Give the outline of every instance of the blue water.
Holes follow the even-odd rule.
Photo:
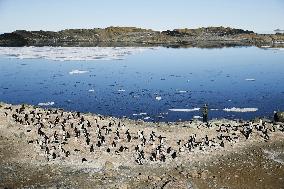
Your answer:
[[[70,110],[122,117],[124,116],[134,119],[142,119],[146,117],[151,117],[146,121],[166,121],[189,120],[201,112],[170,112],[170,108],[201,108],[205,103],[209,104],[209,109],[219,109],[214,111],[209,111],[209,118],[236,118],[249,119],[259,116],[271,117],[274,110],[284,110],[284,51],[266,50],[253,47],[243,48],[203,49],[193,48],[183,49],[161,48],[157,50],[149,50],[142,53],[128,56],[123,60],[75,61],[67,61],[63,62],[39,59],[10,59],[6,57],[0,57],[0,101],[15,104],[26,103],[36,105],[41,102],[55,102],[54,106]],[[258,108],[258,111],[242,113],[234,112],[226,112],[222,109],[231,107],[246,108]],[[70,75],[69,71],[76,70],[88,70],[88,73]],[[256,81],[246,81],[251,77]],[[140,113],[147,113],[147,115],[134,115]],[[182,94],[178,91],[187,91]],[[155,98],[161,97],[160,101]],[[91,88],[95,92],[90,92]]]

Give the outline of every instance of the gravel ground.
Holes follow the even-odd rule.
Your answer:
[[[65,157],[56,151],[58,157],[49,159],[45,152],[36,141],[40,139],[33,124],[27,125],[18,123],[11,117],[20,106],[14,106],[6,104],[1,104],[0,111],[0,188],[284,188],[284,134],[281,123],[276,124],[267,121],[269,139],[264,139],[261,133],[254,130],[249,139],[245,139],[242,133],[245,122],[230,120],[212,120],[209,128],[199,121],[178,123],[147,123],[140,121],[124,120],[108,117],[104,117],[96,122],[102,127],[111,122],[115,123],[111,128],[116,128],[118,121],[123,127],[120,131],[121,138],[117,141],[118,147],[110,147],[117,129],[114,129],[106,139],[106,143],[100,147],[95,147],[95,153],[89,153],[89,147],[82,138],[72,137],[68,139],[68,144],[61,144],[64,148],[70,150],[70,157]],[[162,148],[171,147],[171,153],[176,151],[176,159],[167,154],[165,162],[160,160],[152,161],[148,158],[154,145],[148,142],[151,131],[166,138]],[[185,142],[192,134],[196,134],[196,141],[203,141],[206,135],[215,142],[215,146],[205,146],[201,142],[198,147],[189,152],[184,147]],[[142,160],[143,165],[137,163],[135,148],[140,143],[139,134],[143,130],[147,141],[143,149],[146,158]],[[90,120],[91,126],[88,131],[93,143],[97,142],[95,135],[96,131],[93,127],[95,119],[100,119],[99,115],[84,115],[86,120]],[[62,142],[60,127],[43,127],[42,130],[50,137],[56,130],[59,134],[59,144],[50,142],[50,144],[59,146]],[[224,132],[218,131],[221,124],[237,125],[240,127],[235,131]],[[219,146],[220,142],[217,138],[220,134],[239,137],[229,142],[224,139],[224,147]],[[132,142],[127,142],[123,134],[128,128],[133,138]],[[34,110],[42,112],[47,110],[26,105],[25,112]],[[120,153],[115,153],[121,144],[130,148]],[[255,120],[252,125],[263,125],[261,121]],[[82,163],[82,157],[87,160]],[[6,110],[9,106],[13,110]],[[81,149],[75,153],[74,149]],[[176,144],[180,140],[181,145]],[[105,151],[110,148],[110,152]]]

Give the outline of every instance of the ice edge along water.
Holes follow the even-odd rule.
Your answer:
[[[125,56],[133,54],[140,53],[146,50],[153,49],[158,49],[151,47],[113,47],[0,47],[0,55],[3,55],[4,57],[20,59],[43,59],[59,61],[79,61],[102,60],[122,60]]]

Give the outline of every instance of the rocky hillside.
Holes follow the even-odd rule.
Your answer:
[[[162,32],[132,27],[109,27],[104,29],[99,28],[89,29],[68,29],[57,32],[47,31],[32,31],[18,30],[11,33],[7,33],[0,35],[0,46],[170,46],[177,47],[181,46],[186,47],[190,47],[194,46],[201,47],[212,47],[235,46],[268,46],[283,45],[284,41],[284,34],[267,35],[263,34],[257,34],[252,31],[238,29],[219,27],[212,27],[193,29],[179,29],[163,31]]]

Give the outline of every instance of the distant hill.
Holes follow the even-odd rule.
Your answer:
[[[108,46],[112,47],[119,46],[153,46],[190,47],[192,46],[209,48],[210,47],[237,46],[263,46],[272,45],[276,42],[281,45],[284,40],[284,35],[274,34],[276,35],[261,34],[257,34],[251,31],[226,27],[204,27],[196,29],[178,29],[162,31],[162,32],[149,29],[145,29],[133,27],[106,27],[108,28],[80,29],[68,29],[56,32],[50,31],[34,31],[18,30],[11,33],[0,34],[0,46]]]
[[[274,30],[275,33],[284,33],[284,30],[278,29]]]

